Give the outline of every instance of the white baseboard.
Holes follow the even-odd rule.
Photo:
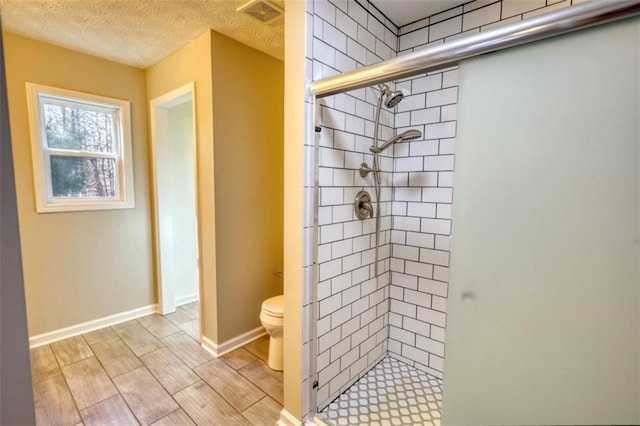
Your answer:
[[[302,423],[296,417],[289,413],[286,409],[282,409],[280,413],[280,418],[277,423],[278,426],[302,426]]]
[[[199,300],[199,293],[194,293],[194,294],[178,298],[177,297],[175,303],[176,307],[180,306],[194,302],[195,302]]]
[[[83,323],[41,334],[33,336],[29,338],[30,347],[33,348],[82,334],[102,328],[158,312],[157,311],[157,305],[149,305],[143,307],[101,318]]]
[[[200,344],[202,348],[212,355],[217,358],[218,356],[217,351],[218,345],[214,342],[205,336],[201,335],[200,340]]]
[[[201,336],[201,346],[215,357],[218,357],[237,349],[267,334],[265,329],[261,326],[235,337],[220,344],[214,342],[205,336]]]

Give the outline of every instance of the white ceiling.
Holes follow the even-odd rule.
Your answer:
[[[3,30],[141,68],[147,68],[176,51],[208,29],[212,29],[238,41],[279,59],[284,59],[284,21],[282,17],[268,24],[264,24],[251,17],[236,11],[238,7],[246,4],[249,0],[0,0]],[[397,25],[401,26],[416,20],[461,4],[469,0],[372,0],[374,4]],[[270,0],[275,4],[284,9],[284,0]]]
[[[423,18],[460,5],[470,1],[471,0],[370,0],[373,4],[393,22],[396,26],[402,26]]]
[[[138,67],[147,68],[174,52],[210,28],[238,41],[280,59],[284,58],[284,21],[281,17],[267,25],[243,13],[236,12],[237,8],[245,4],[248,0],[39,0],[0,0],[3,30]],[[271,0],[275,4],[284,9],[284,0]]]

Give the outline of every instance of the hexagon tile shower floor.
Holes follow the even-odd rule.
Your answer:
[[[330,404],[320,413],[324,420],[333,425],[352,425],[365,424],[373,426],[394,425],[413,425],[418,424],[425,425],[440,426],[442,390],[442,380],[427,374],[390,357],[386,357],[375,367],[354,384],[351,388]]]

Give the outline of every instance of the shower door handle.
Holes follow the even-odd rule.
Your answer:
[[[373,206],[371,202],[371,197],[367,191],[361,190],[363,191],[358,192],[355,198],[354,205],[355,213],[358,219],[363,220],[367,218],[374,218],[374,211]]]

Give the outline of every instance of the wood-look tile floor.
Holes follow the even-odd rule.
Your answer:
[[[197,340],[198,308],[196,303],[179,307],[175,313],[164,316],[151,315],[36,348],[31,351],[31,358],[37,425],[121,425],[273,425],[277,422],[283,402],[283,386],[282,373],[271,370],[266,364],[269,340],[266,336],[217,359],[201,348]]]

